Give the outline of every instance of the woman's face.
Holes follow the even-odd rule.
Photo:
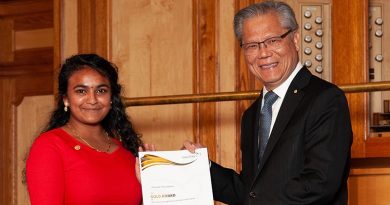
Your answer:
[[[75,123],[79,123],[89,125],[94,125],[99,124],[105,117],[111,109],[111,88],[110,84],[109,79],[102,75],[88,66],[84,68],[73,73],[68,80],[67,94],[63,98],[64,104],[69,107],[70,113],[70,117],[69,122]]]

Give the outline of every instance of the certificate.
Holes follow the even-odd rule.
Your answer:
[[[141,172],[141,176],[143,200],[143,205],[212,205],[214,204],[213,200],[210,173],[208,155],[206,147],[205,148],[197,149],[195,153],[191,153],[187,150],[171,151],[139,152],[139,160]]]

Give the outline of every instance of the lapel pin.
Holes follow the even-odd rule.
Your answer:
[[[74,149],[78,151],[79,149],[80,151],[81,147],[80,145],[76,145],[75,144]]]
[[[295,89],[294,92],[295,94],[299,91]]]

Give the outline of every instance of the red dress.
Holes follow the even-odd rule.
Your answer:
[[[44,133],[38,137],[32,145],[26,166],[26,171],[27,183],[30,199],[32,205],[103,205],[140,205],[142,201],[141,192],[141,187],[135,175],[135,158],[133,154],[121,146],[120,142],[115,140],[119,147],[112,153],[99,152],[80,142],[75,139],[62,129],[58,128]]]

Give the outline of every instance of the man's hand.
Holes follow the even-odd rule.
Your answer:
[[[195,153],[195,150],[199,148],[204,148],[204,146],[199,143],[194,143],[190,141],[186,140],[187,141],[184,141],[182,149],[187,149],[189,152],[194,153]]]

